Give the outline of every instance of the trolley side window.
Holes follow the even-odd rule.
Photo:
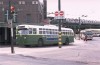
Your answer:
[[[39,29],[39,34],[43,34],[42,30],[44,29],[40,28]]]
[[[33,28],[33,34],[37,34],[37,32],[36,28]]]
[[[29,28],[29,34],[32,34],[32,28]]]

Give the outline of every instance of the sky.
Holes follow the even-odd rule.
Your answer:
[[[61,10],[64,11],[65,18],[78,18],[79,17],[83,19],[91,20],[95,20],[100,21],[100,0],[61,0]],[[58,11],[58,0],[47,0],[47,12],[51,13],[52,12]],[[50,14],[47,16],[54,16],[54,14]],[[82,15],[88,16],[86,17],[82,17]],[[43,0],[39,0],[41,1]]]

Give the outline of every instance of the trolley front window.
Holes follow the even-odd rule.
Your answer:
[[[26,28],[19,28],[18,30],[18,34],[23,35],[27,35],[28,33],[28,29]]]

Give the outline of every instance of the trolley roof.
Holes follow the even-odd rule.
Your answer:
[[[17,27],[21,26],[25,28],[41,28],[54,29],[58,29],[58,26],[54,25],[42,25],[44,26],[40,25],[33,25],[21,24],[23,25],[18,25]],[[69,30],[73,32],[74,31],[70,28],[66,28],[62,27],[61,29],[65,30]]]

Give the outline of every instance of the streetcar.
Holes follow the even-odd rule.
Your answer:
[[[54,44],[58,44],[58,34],[59,30],[58,32],[58,26],[52,25],[42,25],[44,26],[40,25],[30,25],[22,24],[24,25],[20,25],[16,26],[16,44],[18,45],[22,45],[27,46],[28,45],[33,46],[37,45],[35,46],[41,46]],[[62,26],[61,30],[62,34],[62,43],[66,45],[69,45],[69,43],[74,42],[74,31],[72,29],[68,28],[63,28]]]

